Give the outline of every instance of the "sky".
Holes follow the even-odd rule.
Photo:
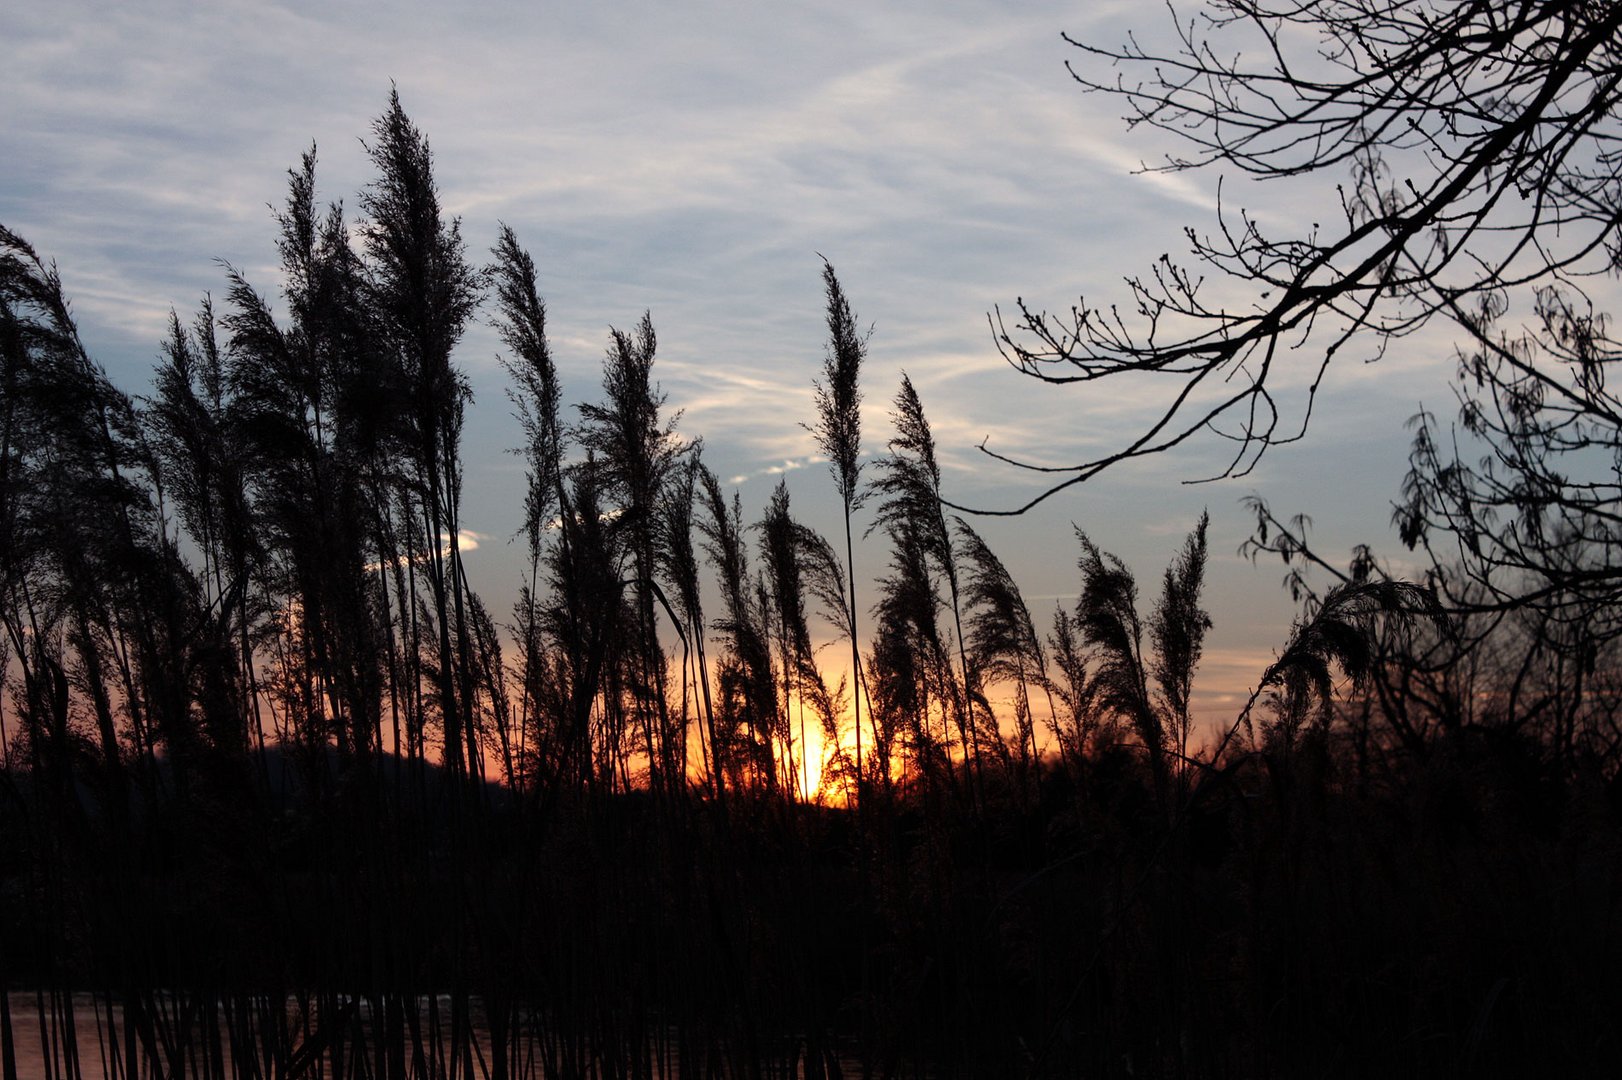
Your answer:
[[[273,214],[302,151],[317,146],[319,196],[351,210],[370,175],[362,142],[396,86],[406,111],[431,142],[442,200],[479,263],[506,222],[535,257],[567,400],[595,399],[610,326],[628,329],[648,310],[660,339],[655,371],[686,435],[704,437],[706,461],[741,491],[746,515],[757,518],[779,477],[788,479],[795,514],[832,535],[839,526],[834,486],[807,430],[826,343],[821,271],[826,256],[871,337],[864,374],[864,451],[885,454],[889,411],[903,370],[913,379],[933,425],[952,499],[991,510],[1017,507],[1042,489],[1041,479],[990,459],[978,447],[1045,465],[1082,460],[1134,437],[1167,386],[1044,387],[1010,369],[997,352],[986,316],[1022,297],[1040,309],[1129,298],[1122,280],[1190,247],[1183,228],[1215,229],[1218,197],[1282,234],[1332,211],[1336,176],[1284,188],[1203,171],[1144,175],[1139,166],[1178,149],[1169,139],[1126,130],[1119,100],[1081,93],[1064,66],[1086,61],[1060,34],[1110,44],[1165,32],[1166,11],[1137,3],[900,2],[879,5],[704,3],[101,3],[61,1],[0,6],[7,70],[0,93],[0,221],[58,263],[86,344],[124,390],[146,393],[171,308],[187,320],[205,293],[224,294],[226,261],[270,295],[278,289]],[[1232,716],[1286,637],[1295,611],[1276,562],[1253,566],[1236,552],[1253,525],[1239,500],[1258,493],[1282,516],[1310,514],[1318,546],[1337,558],[1362,541],[1405,568],[1388,516],[1406,465],[1409,418],[1422,406],[1451,413],[1447,338],[1422,334],[1371,364],[1352,351],[1332,368],[1304,442],[1273,451],[1245,479],[1189,484],[1214,472],[1225,446],[1209,436],[1063,492],[1022,517],[974,520],[1017,579],[1040,627],[1079,590],[1073,524],[1137,570],[1143,610],[1202,508],[1211,512],[1208,606],[1213,616],[1195,706],[1210,724]],[[482,314],[458,352],[475,392],[464,448],[470,576],[493,610],[504,610],[519,578],[522,468],[496,334]],[[857,552],[859,579],[882,574],[887,554],[877,538]],[[1299,386],[1318,362],[1308,347],[1292,355]]]

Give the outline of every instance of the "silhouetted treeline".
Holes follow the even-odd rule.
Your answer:
[[[844,549],[797,519],[782,484],[755,518],[710,470],[658,387],[652,319],[610,333],[599,395],[566,415],[534,262],[505,226],[482,266],[440,208],[428,144],[393,98],[367,143],[375,171],[356,222],[317,203],[313,149],[293,171],[277,225],[279,316],[261,286],[228,267],[223,300],[172,324],[148,395],[117,389],[79,341],[57,273],[19,236],[0,230],[0,601],[6,643],[0,716],[0,982],[32,995],[25,1016],[0,1001],[0,1080],[15,1080],[22,1042],[43,1043],[49,1075],[260,1077],[967,1075],[1293,1075],[1598,1073],[1622,1056],[1613,1027],[1622,979],[1622,667],[1608,638],[1526,612],[1451,620],[1427,589],[1388,579],[1365,555],[1304,613],[1247,705],[1207,738],[1195,728],[1191,696],[1206,637],[1207,522],[1195,522],[1149,602],[1126,564],[1077,532],[1078,602],[1048,616],[1027,607],[1014,577],[967,521],[946,511],[934,438],[919,395],[903,376],[885,453],[862,457],[859,382],[868,344],[832,266],[824,266],[828,359],[809,421],[843,511]],[[523,441],[525,571],[510,612],[492,612],[470,586],[462,558],[462,432],[473,397],[454,351],[480,308],[500,331]],[[1256,550],[1303,562],[1307,540],[1259,507]]]

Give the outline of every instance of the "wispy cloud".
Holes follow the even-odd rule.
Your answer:
[[[819,455],[813,455],[802,459],[786,459],[780,462],[768,465],[750,472],[733,475],[727,481],[733,485],[740,485],[756,478],[778,476],[813,465],[826,463],[827,458]]]
[[[485,534],[464,528],[457,531],[456,549],[464,555],[479,549],[482,542],[491,539]],[[400,556],[396,561],[387,563],[371,563],[367,565],[368,571],[374,571],[385,565],[394,565],[405,566],[424,563],[428,557],[425,552],[414,556]],[[441,544],[440,553],[441,557],[447,557],[451,554],[452,546],[448,538]]]

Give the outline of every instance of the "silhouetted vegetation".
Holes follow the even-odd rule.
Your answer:
[[[1195,522],[1147,607],[1130,568],[1077,530],[1078,599],[1041,632],[1010,571],[966,520],[948,512],[933,434],[913,383],[901,379],[887,452],[862,469],[858,380],[868,345],[831,265],[823,264],[829,354],[810,427],[830,466],[846,529],[844,553],[794,515],[783,484],[754,519],[709,469],[658,385],[652,316],[609,334],[599,397],[566,417],[534,261],[505,226],[481,269],[440,207],[428,144],[393,97],[366,145],[376,172],[358,224],[317,205],[313,149],[292,172],[277,226],[282,316],[244,274],[228,268],[223,303],[172,321],[148,398],[120,392],[82,346],[57,274],[21,237],[0,230],[0,612],[7,646],[0,703],[0,982],[33,998],[23,1016],[0,994],[0,1079],[13,1080],[23,1039],[42,1043],[48,1076],[377,1077],[988,1075],[1295,1075],[1596,1073],[1615,1060],[1622,907],[1622,672],[1609,622],[1490,592],[1476,609],[1387,576],[1366,552],[1343,574],[1259,503],[1255,550],[1284,556],[1307,606],[1232,725],[1201,739],[1189,703],[1206,636],[1207,521]],[[462,435],[472,396],[454,349],[481,306],[501,334],[522,441],[524,574],[504,624],[471,588],[462,560]],[[853,523],[868,498],[885,569],[861,611]],[[1417,480],[1412,535],[1469,535]],[[819,659],[819,641],[849,646],[854,669]],[[1323,595],[1310,592],[1304,562],[1341,578]]]

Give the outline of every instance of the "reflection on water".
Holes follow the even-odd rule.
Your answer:
[[[755,1076],[788,1079],[863,1076],[862,1067],[827,1044],[813,1045],[803,1039],[775,1040],[769,1047],[721,1047],[675,1030],[631,1030],[598,1018],[589,1031],[576,1024],[554,1024],[534,1013],[509,1009],[498,1041],[482,1000],[468,995],[462,1008],[451,995],[365,998],[336,995],[291,995],[280,1001],[259,994],[224,999],[177,993],[139,994],[126,1017],[125,1003],[107,994],[12,991],[8,995],[11,1043],[19,1080],[146,1080],[150,1077],[196,1080],[389,1080],[523,1080],[558,1077],[650,1078]]]
[[[340,995],[288,996],[280,1002],[251,994],[224,1000],[176,993],[141,994],[128,1024],[123,1001],[101,994],[50,995],[33,991],[8,994],[19,1080],[75,1080],[79,1077],[119,1080],[158,1076],[206,1080],[269,1077],[359,1077],[401,1075],[416,1077],[483,1077],[498,1075],[489,1022],[479,999],[469,998],[467,1019],[457,1016],[450,995],[417,997],[414,1010],[399,1009],[393,1040],[387,1038],[388,1017],[380,1022],[374,1001]],[[550,1072],[537,1052],[507,1066],[509,1076],[545,1076]]]

